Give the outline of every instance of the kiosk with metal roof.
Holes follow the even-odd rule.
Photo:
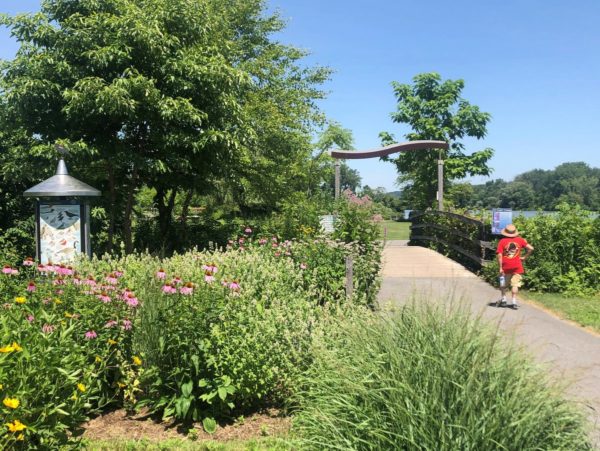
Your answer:
[[[25,191],[23,196],[36,198],[36,249],[37,259],[41,264],[56,263],[67,263],[73,261],[81,253],[91,257],[90,229],[90,198],[100,196],[101,192],[87,184],[69,175],[65,161],[61,157],[55,175]]]

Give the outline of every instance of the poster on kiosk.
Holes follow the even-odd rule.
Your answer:
[[[512,209],[492,209],[492,234],[496,235],[500,235],[502,230],[509,224],[513,223],[513,214]]]

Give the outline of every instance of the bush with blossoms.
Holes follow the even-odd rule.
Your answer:
[[[4,448],[55,447],[75,439],[79,425],[91,414],[112,405],[135,409],[143,407],[163,416],[186,420],[201,420],[283,402],[295,389],[296,376],[311,362],[310,346],[315,333],[320,333],[322,320],[343,305],[366,304],[370,301],[356,289],[354,299],[345,298],[345,256],[361,253],[351,244],[329,240],[314,240],[309,242],[281,241],[276,237],[256,237],[249,226],[225,250],[192,251],[163,260],[144,254],[79,261],[73,265],[39,265],[27,258],[21,266],[4,265],[0,274],[1,333],[0,350],[0,394],[3,400],[0,412],[0,445]],[[356,283],[373,278],[379,262],[363,262],[364,274],[358,272]]]

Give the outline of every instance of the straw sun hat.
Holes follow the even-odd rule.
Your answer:
[[[516,228],[514,224],[508,224],[503,230],[502,228],[501,235],[502,235],[506,237],[515,237],[519,235],[519,233]]]

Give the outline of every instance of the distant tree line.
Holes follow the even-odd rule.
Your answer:
[[[534,169],[516,176],[512,182],[498,179],[481,184],[460,183],[453,185],[450,189],[450,197],[455,207],[464,208],[511,208],[517,210],[556,210],[558,205],[565,202],[571,205],[577,205],[589,210],[600,211],[600,168],[590,167],[586,162],[566,162],[551,170]]]

